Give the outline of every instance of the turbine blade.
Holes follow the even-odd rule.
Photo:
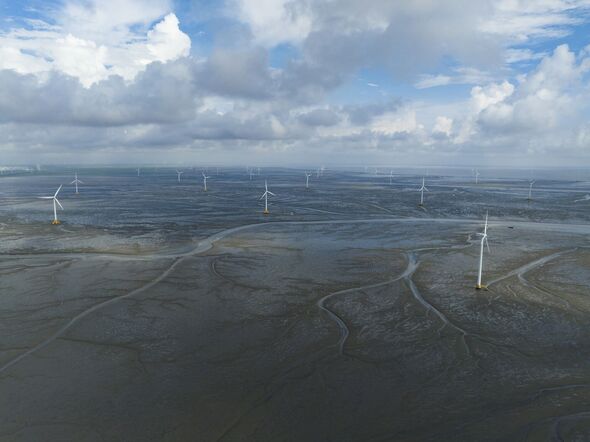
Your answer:
[[[76,180],[73,181],[68,184],[75,184],[76,182]]]
[[[43,199],[52,199],[55,197],[49,196],[45,196],[43,197],[38,197],[36,198]]]
[[[60,185],[56,192],[55,191],[54,197],[56,197],[60,191],[62,187],[62,185]]]
[[[269,194],[273,196],[277,196],[275,194],[270,191],[268,191]]]
[[[490,251],[489,243],[486,235],[485,240],[485,241],[488,252],[489,253],[491,254],[491,249]]]
[[[61,209],[64,210],[63,206],[61,204],[57,198],[54,198],[54,199]]]

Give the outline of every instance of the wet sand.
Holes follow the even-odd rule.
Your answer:
[[[0,439],[8,441],[61,440],[70,441],[218,441],[541,440],[582,440],[590,438],[590,310],[588,228],[495,220],[490,229],[492,256],[486,256],[487,291],[473,290],[477,267],[479,222],[451,219],[441,221],[374,219],[252,224],[221,231],[189,248],[185,245],[160,251],[144,249],[121,258],[109,250],[69,250],[4,255],[1,260],[2,282],[0,373]]]

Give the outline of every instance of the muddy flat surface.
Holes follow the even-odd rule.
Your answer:
[[[391,186],[388,178],[363,173],[327,172],[305,191],[303,171],[267,170],[251,181],[244,171],[228,170],[211,179],[209,193],[199,191],[197,173],[179,185],[167,170],[152,170],[137,178],[123,171],[93,170],[79,196],[64,192],[62,225],[50,226],[51,210],[34,196],[65,179],[59,171],[32,177],[4,177],[0,223],[0,441],[359,441],[590,440],[590,199],[584,199],[587,183],[537,179],[538,194],[528,203],[522,181],[504,180],[473,185],[467,179],[433,176],[425,207],[417,207],[419,176],[398,174]],[[490,210],[490,253],[485,255],[484,277],[488,291],[474,291],[479,253],[478,236],[486,210]],[[269,217],[262,216],[259,195],[265,176],[276,194]]]

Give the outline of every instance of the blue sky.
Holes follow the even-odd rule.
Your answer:
[[[74,145],[88,161],[176,158],[179,162],[205,158],[212,162],[260,157],[272,163],[338,160],[350,164],[367,157],[379,161],[451,163],[575,163],[588,158],[587,98],[589,61],[588,41],[590,1],[579,0],[443,2],[424,0],[412,2],[333,0],[228,0],[224,1],[120,0],[38,0],[0,2],[0,116],[0,148],[6,159],[21,161],[34,153],[40,161],[65,161]],[[55,109],[53,115],[43,114],[43,109]]]

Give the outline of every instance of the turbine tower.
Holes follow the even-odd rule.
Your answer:
[[[312,174],[308,172],[305,172],[306,180],[306,186],[305,186],[307,190],[309,187],[309,179]]]
[[[479,178],[480,174],[478,169],[475,169],[475,184],[477,185],[479,182]]]
[[[53,225],[57,225],[61,223],[60,222],[57,217],[57,204],[63,211],[63,207],[57,198],[57,196],[62,188],[61,184],[53,196],[42,197],[38,197],[38,198],[43,199],[49,199],[53,200],[53,204],[54,218],[52,222]]]
[[[207,191],[207,179],[211,177],[207,176],[206,176],[204,172],[202,174],[204,182],[204,187],[203,189],[206,193]]]
[[[488,225],[488,214],[486,211],[486,216],[485,220],[484,231],[483,233],[478,233],[477,235],[481,236],[479,266],[477,282],[475,288],[479,290],[480,289],[485,289],[488,288],[484,285],[482,285],[483,256],[484,250],[484,242],[489,254],[490,252],[488,241],[487,229]]]
[[[75,179],[69,184],[75,184],[75,194],[79,194],[78,184],[85,184],[80,180],[78,180],[77,171],[75,174]]]
[[[389,184],[392,185],[393,176],[393,172],[391,169],[389,179]]]
[[[177,177],[179,184],[181,181],[181,174],[185,172],[177,170],[176,171],[176,172],[178,176],[178,179]]]
[[[532,180],[529,184],[529,188],[528,201],[532,201],[532,191],[533,185],[535,182],[535,180]]]
[[[425,178],[423,177],[422,185],[420,189],[417,190],[420,192],[421,192],[421,194],[419,206],[421,207],[425,204],[423,204],[424,200],[424,191],[429,191],[425,185]]]
[[[140,174],[140,168],[137,168],[137,175],[139,178]]]
[[[265,203],[265,208],[263,213],[266,215],[270,214],[269,213],[268,206],[268,195],[270,195],[274,196],[276,195],[268,190],[267,182],[265,179],[265,191],[261,197],[260,199],[263,199],[264,197]]]

